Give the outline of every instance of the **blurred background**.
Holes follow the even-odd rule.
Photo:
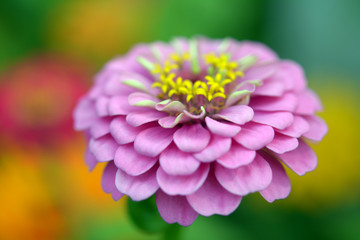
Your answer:
[[[232,37],[239,40],[252,40],[264,42],[278,53],[281,58],[292,59],[300,63],[305,69],[309,84],[321,97],[325,110],[321,115],[329,125],[329,133],[320,144],[313,146],[319,157],[318,169],[300,178],[289,171],[292,183],[292,192],[288,198],[269,205],[258,193],[245,197],[237,211],[228,217],[214,216],[209,218],[199,217],[193,225],[187,228],[178,228],[179,239],[291,239],[360,239],[360,156],[358,152],[360,131],[360,110],[359,106],[360,74],[360,1],[312,0],[297,1],[271,0],[131,0],[0,0],[0,239],[161,239],[168,237],[170,231],[163,232],[149,226],[141,227],[151,221],[144,215],[144,223],[134,224],[127,210],[127,198],[114,202],[109,195],[102,192],[100,184],[102,165],[89,173],[83,161],[85,144],[81,134],[72,131],[72,111],[79,97],[87,91],[92,83],[92,77],[106,61],[120,54],[125,54],[135,43],[161,40],[168,41],[177,36],[204,35],[211,38]]]

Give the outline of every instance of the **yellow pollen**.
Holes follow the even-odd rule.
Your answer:
[[[154,69],[152,70],[152,74],[158,74],[158,80],[151,86],[154,88],[159,88],[163,92],[159,95],[163,98],[171,98],[182,99],[182,101],[190,102],[193,99],[198,96],[202,96],[209,102],[216,98],[226,99],[228,90],[227,85],[231,84],[237,77],[242,77],[244,76],[243,72],[239,70],[238,62],[230,61],[230,55],[222,54],[218,56],[213,53],[204,55],[205,62],[209,67],[212,72],[205,76],[203,81],[199,80],[194,81],[177,76],[174,71],[181,69],[184,63],[192,60],[190,54],[186,53],[179,54],[178,52],[171,55],[162,67],[160,64],[154,64]]]

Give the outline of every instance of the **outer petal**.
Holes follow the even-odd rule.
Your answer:
[[[137,176],[147,171],[154,166],[157,161],[157,158],[152,158],[140,155],[134,149],[132,144],[125,144],[127,145],[123,145],[119,146],[116,152],[114,161],[115,161],[116,166],[128,174],[133,176]]]
[[[293,122],[294,118],[292,114],[288,112],[264,112],[256,111],[252,121],[263,124],[268,125],[281,130],[285,129],[290,126]]]
[[[115,183],[118,190],[123,193],[129,196],[132,200],[136,201],[140,201],[148,198],[154,194],[158,190],[159,186],[156,179],[156,175],[157,165],[149,171],[141,175],[137,176],[133,176],[129,175],[122,171],[123,170],[118,169],[116,176]]]
[[[95,103],[95,108],[99,116],[108,116],[109,114],[109,98],[102,96],[98,98]]]
[[[143,125],[143,124],[159,120],[160,119],[167,116],[167,114],[154,110],[150,110],[146,111],[132,112],[127,115],[126,120],[128,124],[134,127],[137,127]]]
[[[89,149],[86,149],[85,154],[85,162],[89,169],[89,171],[92,171],[95,167],[97,165],[97,161],[95,157],[90,151]]]
[[[286,136],[282,134],[278,133],[276,133],[274,138],[273,141],[266,146],[269,149],[275,152],[281,154],[290,151],[294,150],[298,145],[298,140],[295,138]]]
[[[256,150],[260,149],[265,146],[273,140],[274,136],[274,131],[272,127],[264,125],[251,122],[243,126],[242,130],[233,139],[247,148],[254,150]]]
[[[204,182],[207,177],[209,170],[209,164],[202,164],[193,174],[184,176],[180,175],[169,175],[160,167],[157,172],[157,180],[162,190],[166,193],[170,195],[186,195],[194,193],[198,189],[199,189]]]
[[[128,102],[128,97],[126,96],[115,96],[109,99],[109,114],[113,116],[116,115],[126,115],[131,112],[134,111],[138,110],[138,107],[130,106]]]
[[[206,117],[205,120],[207,127],[213,134],[216,134],[220,136],[227,137],[232,137],[239,133],[241,129],[241,127],[237,125],[225,123],[226,122],[220,122],[213,119],[209,117]]]
[[[118,145],[110,135],[107,135],[97,139],[91,139],[89,145],[89,149],[94,156],[96,157],[97,161],[102,162],[109,161],[114,159],[116,148],[117,150]]]
[[[82,98],[79,102],[74,112],[74,126],[76,130],[84,130],[90,127],[93,122],[97,119],[97,114],[92,101],[86,98]]]
[[[167,222],[171,224],[176,222],[183,226],[189,226],[194,222],[198,215],[189,204],[185,197],[181,196],[170,196],[160,190],[156,193],[156,203],[160,214],[163,219]]]
[[[303,136],[311,140],[315,141],[319,141],[325,136],[328,131],[328,128],[325,122],[320,118],[316,116],[306,116],[305,118],[308,123],[309,123],[310,127],[309,131],[304,134]]]
[[[111,119],[109,118],[98,118],[95,123],[91,126],[90,131],[92,137],[94,138],[98,138],[107,134],[110,132],[110,125]]]
[[[200,152],[194,154],[194,157],[200,161],[205,162],[209,162],[214,161],[218,158],[225,154],[227,152],[228,152],[231,146],[231,138],[226,138],[214,135],[213,135],[208,146]]]
[[[195,159],[192,155],[193,154],[183,152],[177,148],[174,144],[172,144],[165,150],[160,154],[160,159],[159,157],[161,167],[167,174],[172,175],[188,175],[192,174],[199,168],[200,164],[200,162]]]
[[[252,107],[256,112],[256,110],[265,111],[288,111],[292,112],[296,109],[298,102],[297,98],[296,98],[295,94],[289,93],[287,93],[280,97],[257,97],[252,99],[250,103],[250,107]]]
[[[272,178],[272,174],[271,169],[269,165],[261,156],[257,154],[254,160],[248,165],[240,167],[236,169],[228,169],[218,164],[215,165],[215,173],[216,177],[221,185],[231,193],[244,196],[250,193],[262,190],[269,186]]]
[[[104,191],[104,192],[109,193],[113,193],[113,198],[115,198],[114,201],[116,198],[116,201],[122,197],[124,195],[118,191],[115,185],[115,178],[117,170],[118,170],[113,161],[110,161],[105,168],[102,177],[101,184]]]
[[[256,151],[248,149],[235,142],[233,142],[230,150],[224,155],[217,159],[217,162],[226,168],[233,169],[238,168],[238,167],[250,164],[254,159],[256,155]]]
[[[287,198],[286,197],[289,195],[291,188],[290,180],[285,171],[283,166],[275,159],[267,155],[264,155],[265,159],[267,160],[271,167],[272,171],[272,180],[270,185],[264,190],[260,191],[260,194],[269,202],[273,202],[274,200]]]
[[[299,114],[308,115],[312,115],[317,111],[321,111],[323,108],[319,99],[317,95],[309,89],[307,89],[298,94],[299,102],[299,104],[295,112]]]
[[[303,175],[307,172],[311,171],[315,169],[317,165],[317,158],[315,153],[314,152],[303,140],[299,139],[299,146],[295,150],[281,154],[278,155],[282,161],[283,162],[296,173],[299,175]]]
[[[236,105],[224,109],[219,112],[219,114],[215,114],[214,117],[221,118],[226,120],[240,125],[244,124],[248,122],[252,119],[254,115],[254,111],[249,106],[243,105]]]
[[[272,78],[267,78],[269,79],[264,80],[263,85],[257,87],[253,95],[272,96],[282,96],[285,90],[285,88],[284,84],[280,81],[276,80]]]
[[[269,77],[275,73],[278,67],[278,63],[276,62],[269,62],[265,63],[262,63],[258,65],[252,67],[247,70],[243,79],[241,80],[261,80],[265,79]]]
[[[303,118],[295,115],[293,124],[287,128],[283,130],[275,130],[278,132],[288,136],[298,138],[302,136],[305,133],[309,131],[310,127],[307,121]]]
[[[224,189],[218,182],[213,173],[208,175],[208,178],[204,183],[196,192],[192,194],[187,196],[188,201],[195,211],[196,211],[202,215],[207,216],[214,215],[212,214],[228,215],[234,211],[239,205],[241,201],[242,197],[231,193]]]
[[[167,129],[160,127],[154,127],[146,129],[139,134],[137,135],[134,144],[135,151],[144,156],[154,157],[158,155],[172,142],[173,138],[174,129]]]
[[[177,145],[179,149],[185,152],[199,152],[203,150],[208,144],[210,140],[210,134],[207,130],[202,127],[200,123],[196,123],[198,124],[184,125],[180,129],[175,132],[174,137],[174,141],[176,145]]]
[[[113,136],[117,143],[121,144],[125,144],[133,142],[138,134],[146,128],[142,127],[140,127],[134,128],[136,127],[131,126],[126,122],[125,118],[121,116],[122,117],[117,117],[113,119],[110,125],[110,131],[112,136]]]

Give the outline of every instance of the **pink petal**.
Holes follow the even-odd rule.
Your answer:
[[[148,110],[150,111],[146,111],[132,112],[127,115],[126,120],[128,124],[134,127],[137,127],[150,122],[156,121],[164,117],[168,116],[167,114],[154,110]]]
[[[157,165],[150,170],[141,175],[137,176],[132,176],[119,169],[118,170],[116,175],[115,182],[117,189],[121,192],[129,196],[132,200],[136,201],[140,201],[148,198],[154,194],[158,190],[159,186],[156,179],[156,175]]]
[[[107,134],[110,132],[110,125],[111,119],[109,118],[98,118],[95,123],[91,126],[90,131],[92,137],[94,138],[98,138]]]
[[[134,92],[136,93],[131,93],[128,98],[128,103],[133,106],[142,101],[147,101],[149,100],[154,102],[155,103],[159,101],[158,99],[154,97],[149,94],[141,92]]]
[[[115,96],[111,98],[109,102],[109,114],[113,116],[116,115],[126,115],[131,112],[134,111],[138,110],[138,107],[130,106],[128,102],[128,97],[126,96]]]
[[[164,128],[172,128],[176,126],[178,124],[190,120],[184,113],[180,113],[177,117],[173,116],[167,116],[163,118],[162,118],[158,121],[159,125],[163,127]]]
[[[266,63],[262,63],[252,67],[245,71],[245,75],[243,79],[241,79],[245,81],[248,80],[262,80],[267,78],[274,74],[278,68],[278,63],[276,62],[268,62]]]
[[[325,136],[328,131],[328,128],[325,122],[320,118],[316,116],[305,116],[306,121],[309,123],[310,127],[309,131],[304,134],[303,136],[311,140],[315,141],[319,141]]]
[[[181,196],[170,196],[160,190],[156,193],[156,202],[159,212],[161,216],[166,222],[171,224],[176,222],[183,226],[188,226],[192,224],[196,219],[198,215],[189,204],[185,197]]]
[[[298,94],[299,104],[295,112],[299,114],[308,115],[312,115],[317,111],[321,111],[323,108],[320,101],[318,97],[315,93],[308,89],[305,89],[307,90],[301,92]]]
[[[315,169],[317,165],[317,158],[315,153],[314,152],[303,140],[299,139],[299,146],[295,150],[281,154],[278,155],[282,161],[283,162],[291,169],[296,173],[299,175],[303,175],[307,172],[311,171]]]
[[[207,127],[213,134],[216,134],[225,137],[232,137],[236,135],[236,134],[240,132],[241,128],[240,126],[223,122],[220,122],[213,119],[209,117],[206,117],[205,120]]]
[[[229,151],[231,144],[231,138],[226,138],[215,135],[212,135],[210,142],[207,147],[200,152],[194,154],[193,156],[200,161],[205,162],[210,162],[214,161],[218,158],[225,154],[225,153]]]
[[[250,102],[250,107],[252,107],[256,112],[257,110],[264,111],[288,111],[292,112],[296,109],[298,102],[298,101],[295,95],[291,93],[287,93],[280,97],[265,97],[261,96],[261,97],[252,98]]]
[[[221,118],[226,120],[240,125],[244,124],[249,121],[253,118],[254,114],[253,110],[249,106],[243,105],[236,105],[224,109],[219,112],[219,114],[215,114],[214,117]]]
[[[233,142],[230,150],[224,155],[217,159],[217,162],[226,168],[234,169],[244,165],[247,165],[253,161],[255,157],[256,153],[256,151],[245,148],[235,142]]]
[[[272,142],[265,146],[269,149],[275,152],[280,154],[291,151],[298,147],[298,142],[297,138],[290,137],[279,133],[276,133]]]
[[[165,150],[172,141],[174,132],[177,129],[167,129],[160,127],[153,127],[147,129],[143,131],[139,134],[137,135],[134,143],[134,147],[137,153],[141,154],[142,155],[150,157],[154,157],[158,155],[164,150]]]
[[[275,80],[271,77],[263,81],[263,85],[260,86],[256,88],[255,92],[252,94],[254,95],[271,96],[276,97],[282,96],[285,90],[285,86],[284,85],[281,81]]]
[[[154,166],[158,159],[156,158],[152,158],[140,155],[134,149],[133,145],[131,144],[125,144],[127,145],[123,145],[119,146],[116,152],[114,160],[117,167],[122,170],[128,174],[133,176],[137,176],[144,173]]]
[[[89,149],[86,149],[85,154],[85,162],[89,169],[89,171],[92,171],[95,167],[97,165],[97,161],[95,157],[90,151]]]
[[[190,153],[186,153],[181,151],[173,144],[172,144],[165,150],[160,154],[160,165],[161,167],[167,174],[172,175],[189,175],[193,173],[197,170],[200,165],[200,162],[195,159]]]
[[[187,200],[194,210],[204,216],[210,216],[214,214],[228,215],[234,211],[239,205],[241,201],[242,197],[231,193],[224,189],[218,182],[213,173],[208,175],[208,178],[204,183],[196,192],[192,194],[187,196]]]
[[[277,160],[272,157],[268,156],[264,156],[270,165],[272,172],[272,180],[270,185],[264,190],[260,191],[260,194],[269,202],[273,202],[274,200],[287,198],[286,197],[289,195],[291,188],[290,180],[285,171],[284,167]]]
[[[97,161],[102,162],[113,160],[115,155],[116,150],[118,146],[118,145],[110,135],[106,135],[97,139],[91,139],[89,145],[89,149],[94,156],[96,157]]]
[[[278,129],[282,130],[290,126],[294,122],[294,118],[292,114],[288,112],[264,112],[256,111],[254,117],[253,116],[253,121],[259,123],[271,126]]]
[[[202,164],[193,174],[189,175],[168,175],[160,166],[157,172],[157,180],[159,184],[161,189],[166,193],[170,195],[186,195],[194,193],[198,189],[199,189],[204,182],[207,177],[209,170],[209,164]]]
[[[117,190],[115,184],[115,177],[117,170],[118,170],[113,161],[110,161],[106,166],[103,172],[101,182],[102,189],[103,189],[105,193],[110,193],[114,190]]]
[[[307,121],[303,118],[295,115],[293,124],[291,125],[287,128],[283,130],[276,130],[276,131],[285,135],[297,138],[301,137],[303,134],[309,131],[310,127]]]
[[[86,98],[82,98],[79,102],[75,109],[74,114],[74,128],[77,130],[84,130],[90,127],[93,123],[98,117],[92,101]]]
[[[121,79],[118,73],[114,74],[114,72],[112,75],[108,76],[108,79],[104,86],[104,92],[108,95],[112,96],[123,95],[125,96],[134,91],[134,89],[121,83],[120,80]]]
[[[273,140],[274,135],[274,131],[272,127],[265,125],[264,125],[251,122],[243,126],[242,131],[237,134],[234,138],[237,142],[249,149],[256,150],[260,149],[265,146]]]
[[[97,112],[99,116],[108,116],[109,114],[109,98],[105,97],[100,97],[96,100],[95,105],[95,107]]]
[[[236,169],[228,169],[218,164],[215,165],[215,174],[220,184],[226,189],[230,192],[234,194],[243,196],[253,192],[263,190],[268,187],[271,181],[272,175],[271,169],[269,165],[261,156],[257,154],[254,160],[248,165],[240,167]]]
[[[126,121],[124,117],[117,117],[112,120],[112,121],[110,125],[110,130],[111,134],[114,138],[119,144],[125,144],[133,142],[138,134],[145,129],[144,127],[140,127],[136,128],[129,125]]]
[[[177,145],[179,149],[185,152],[199,152],[205,148],[208,144],[210,140],[210,134],[208,130],[204,129],[200,123],[196,123],[198,124],[184,125],[174,133],[174,141],[176,145]]]
[[[112,193],[112,197],[114,201],[118,201],[120,198],[124,196],[124,194],[120,193],[117,189],[115,185],[115,178],[117,170],[118,170],[114,164],[114,162],[112,161],[108,163],[104,170],[102,177],[102,182],[101,182],[104,192],[108,193]]]
[[[241,42],[239,47],[237,51],[235,52],[234,53],[234,58],[237,59],[248,55],[252,55],[256,56],[259,62],[263,62],[277,60],[278,58],[275,52],[265,45],[257,42],[252,42],[244,41],[242,42]]]
[[[281,61],[279,64],[279,70],[272,76],[278,80],[282,81],[284,85],[285,85],[287,90],[293,90],[297,92],[299,92],[306,88],[306,81],[302,67],[298,64],[294,62],[286,60],[285,61]]]

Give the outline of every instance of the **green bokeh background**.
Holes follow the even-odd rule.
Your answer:
[[[88,66],[90,74],[95,74],[106,61],[117,55],[126,53],[137,42],[168,41],[177,36],[203,35],[212,38],[231,37],[240,40],[261,41],[276,51],[280,57],[297,61],[304,67],[310,86],[321,96],[325,106],[325,112],[321,115],[329,124],[329,134],[321,144],[315,147],[319,157],[319,170],[302,177],[291,176],[294,185],[289,198],[270,204],[256,194],[245,197],[238,210],[229,216],[199,217],[191,227],[163,227],[161,221],[158,227],[151,226],[158,220],[144,209],[144,215],[134,223],[126,208],[126,199],[119,203],[113,202],[109,196],[99,201],[89,200],[87,194],[81,195],[82,203],[72,205],[72,193],[81,190],[75,188],[68,192],[67,186],[60,183],[67,175],[67,163],[61,162],[61,156],[55,161],[53,156],[58,150],[39,145],[37,151],[41,159],[37,161],[34,171],[42,177],[38,184],[45,182],[55,208],[59,215],[61,227],[45,236],[33,234],[31,229],[21,230],[22,222],[11,231],[28,231],[28,239],[177,239],[293,239],[360,239],[360,158],[358,153],[360,114],[359,105],[360,75],[360,1],[318,0],[267,0],[134,0],[130,1],[108,0],[1,0],[0,5],[0,74],[6,72],[20,62],[40,54],[72,57]],[[0,174],[12,168],[11,160],[21,166],[24,157],[15,156],[12,152],[2,151],[0,155]],[[99,174],[91,186],[101,192]],[[72,149],[81,157],[73,160],[81,162],[82,147]],[[85,179],[92,178],[91,173],[83,173],[79,178]],[[145,206],[131,203],[134,212]],[[11,142],[14,149],[21,148],[21,142]],[[12,234],[3,235],[0,231],[0,239],[11,239]],[[23,221],[37,221],[42,225],[41,218],[29,218]],[[4,177],[0,179],[1,185],[6,185],[10,180]],[[0,195],[8,193],[0,188]],[[76,167],[84,171],[85,167]]]

